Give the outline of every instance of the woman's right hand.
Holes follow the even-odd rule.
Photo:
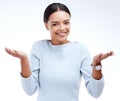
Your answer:
[[[30,76],[31,74],[31,72],[28,58],[27,54],[24,53],[24,52],[16,50],[12,50],[8,48],[5,48],[5,51],[10,55],[14,57],[16,57],[20,59],[21,61],[21,75],[26,78]]]
[[[28,58],[27,54],[24,53],[24,52],[16,50],[12,50],[8,48],[5,48],[5,51],[10,55],[14,57],[16,57],[22,60],[27,59]]]

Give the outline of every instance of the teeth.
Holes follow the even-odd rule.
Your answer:
[[[58,33],[58,35],[63,36],[66,34],[64,33]]]

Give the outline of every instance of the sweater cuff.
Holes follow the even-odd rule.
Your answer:
[[[92,77],[92,80],[96,82],[100,82],[104,80],[104,76],[102,74],[102,78],[98,80],[97,80]]]
[[[28,80],[32,78],[32,75],[30,75],[30,76],[26,78],[22,76],[21,72],[20,75],[21,80]]]

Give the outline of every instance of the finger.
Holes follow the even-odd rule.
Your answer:
[[[15,55],[16,57],[20,57],[20,52],[16,50],[14,50]]]
[[[113,53],[115,52],[111,51],[109,53],[108,51],[108,56],[111,56],[115,54]]]
[[[16,52],[15,51],[8,48],[5,48],[5,51],[9,54],[13,56],[16,56]]]
[[[99,60],[103,55],[103,53],[102,53],[98,55]]]
[[[5,47],[5,50],[9,55],[11,50],[10,49]]]
[[[108,52],[104,54],[101,56],[101,60],[102,60],[109,57],[110,56],[112,56],[114,54],[113,51],[109,51],[111,52]]]
[[[113,55],[114,54],[111,50],[110,52],[107,52],[104,57],[106,58]]]

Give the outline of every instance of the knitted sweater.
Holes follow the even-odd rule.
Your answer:
[[[65,44],[59,45],[52,45],[50,41],[48,40],[42,40],[35,42],[32,47],[30,57],[30,65],[32,73],[32,75],[31,76],[27,78],[21,77],[22,86],[24,90],[28,95],[32,95],[33,94],[38,90],[38,100],[36,101],[79,101],[79,93],[80,89],[81,77],[83,77],[85,81],[85,82],[86,90],[87,88],[89,94],[96,98],[99,97],[102,92],[104,86],[104,82],[103,77],[99,80],[95,80],[92,76],[91,74],[92,72],[91,62],[91,58],[87,48],[85,45],[79,42],[69,42]]]

